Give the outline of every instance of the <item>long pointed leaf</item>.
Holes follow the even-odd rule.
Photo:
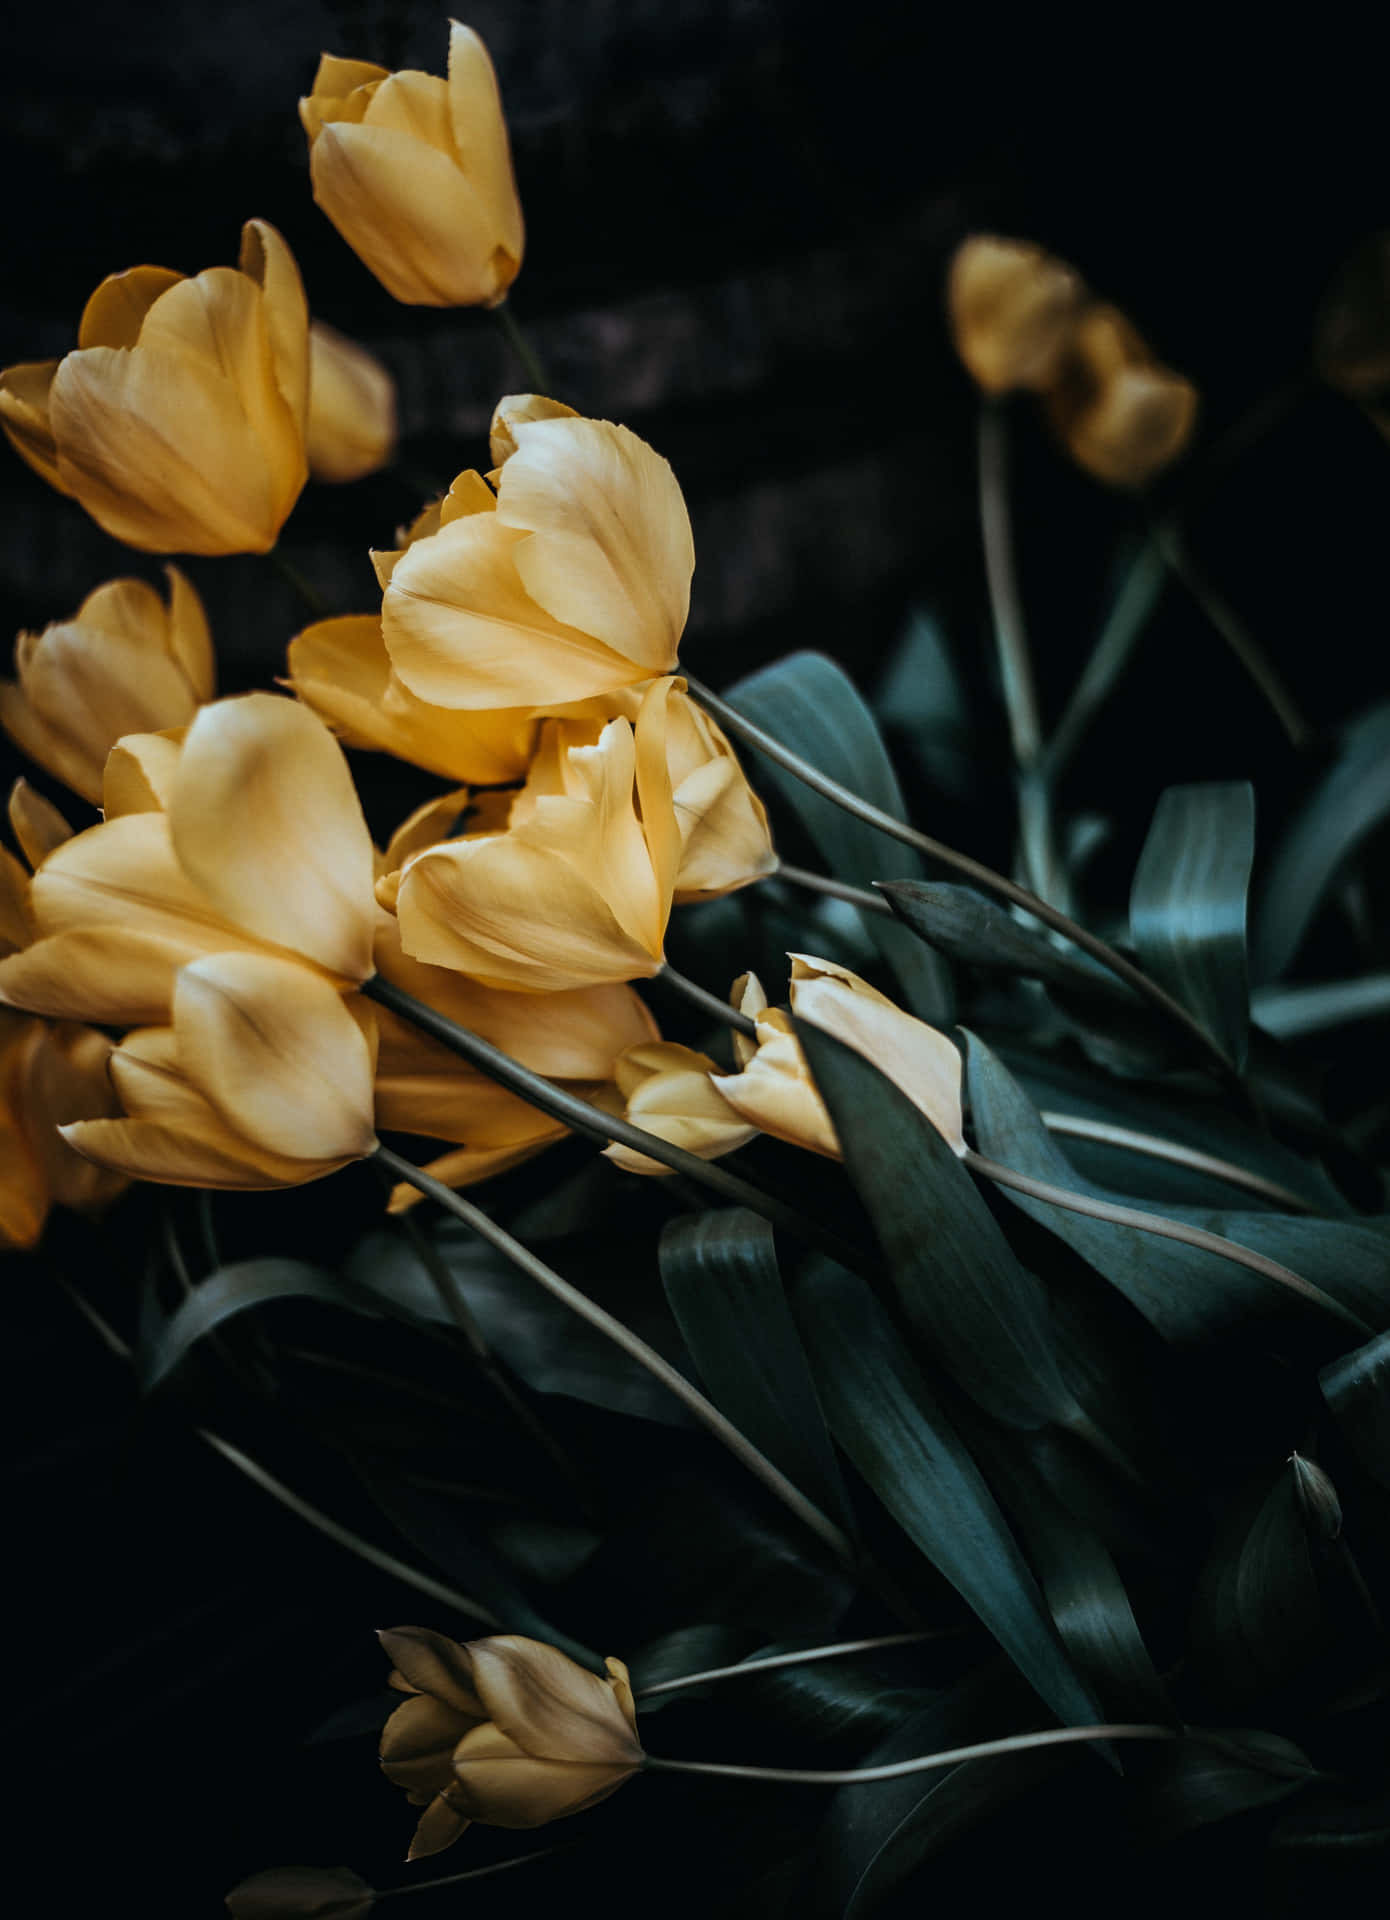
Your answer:
[[[373,1309],[361,1293],[330,1272],[296,1260],[271,1257],[224,1266],[198,1285],[161,1327],[152,1343],[137,1355],[137,1364],[142,1390],[152,1391],[175,1369],[198,1342],[235,1315],[272,1302],[293,1299],[307,1299],[370,1316]]]

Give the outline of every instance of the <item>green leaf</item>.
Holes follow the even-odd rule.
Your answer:
[[[1134,875],[1129,912],[1131,937],[1141,962],[1148,972],[1205,1025],[1239,1069],[1244,1066],[1248,1044],[1249,992],[1246,946],[1247,897],[1254,856],[1254,792],[1248,783],[1196,783],[1168,788],[1161,796]]]
[[[1350,1447],[1365,1470],[1390,1492],[1390,1331],[1383,1332],[1357,1349],[1327,1364],[1318,1376],[1321,1391]]]
[[[944,635],[936,618],[922,607],[912,610],[901,638],[879,682],[874,703],[880,721],[890,730],[902,730],[904,750],[914,757],[928,781],[955,799],[965,798],[977,778],[977,761],[971,750],[971,730],[965,696]]]
[[[1336,1322],[1292,1290],[1216,1254],[1166,1239],[1138,1228],[1092,1218],[1005,1187],[1003,1197],[1060,1238],[1123,1293],[1168,1340],[1202,1342],[1232,1325],[1289,1316],[1310,1336],[1321,1326],[1329,1339],[1337,1337]],[[1280,1261],[1372,1324],[1390,1315],[1390,1244],[1385,1223],[1143,1204],[1144,1210],[1199,1226]],[[1109,1193],[1082,1177],[1054,1143],[1028,1097],[979,1038],[967,1033],[967,1078],[973,1123],[981,1152],[1005,1166],[1076,1193],[1132,1205],[1130,1196]]]
[[[1259,899],[1252,953],[1252,977],[1261,984],[1277,979],[1290,964],[1322,903],[1361,841],[1390,814],[1390,701],[1367,712],[1346,729],[1340,753],[1285,832],[1272,861]]]
[[[1144,1796],[1142,1813],[1157,1837],[1169,1839],[1198,1827],[1287,1799],[1318,1778],[1317,1771],[1299,1747],[1279,1736],[1256,1729],[1193,1730],[1187,1738],[1155,1749],[1152,1773]]]
[[[1268,1487],[1244,1496],[1226,1517],[1197,1585],[1192,1617],[1193,1644],[1216,1686],[1226,1698],[1253,1703],[1263,1692],[1294,1677],[1315,1651],[1324,1625],[1324,1609],[1309,1539],[1309,1527],[1294,1472],[1285,1464]]]
[[[1382,1017],[1390,1012],[1390,973],[1380,972],[1353,979],[1288,987],[1268,986],[1257,990],[1253,999],[1252,1016],[1265,1031],[1279,1039],[1288,1040],[1369,1019]]]
[[[881,883],[880,890],[906,925],[950,960],[988,971],[1023,976],[1117,999],[1138,1010],[1141,1003],[1120,981],[1073,950],[1054,945],[1037,926],[1023,923],[993,901],[970,887],[952,883],[896,881]]]
[[[739,682],[724,697],[742,713],[826,775],[900,820],[907,818],[900,788],[872,713],[843,669],[825,656],[804,651],[792,655]],[[772,762],[762,759],[756,765],[757,783],[773,789],[796,816],[825,859],[834,876],[863,886],[888,876],[919,876],[922,862],[914,850],[852,816]],[[881,915],[863,916],[868,934],[901,983],[913,1011],[937,1024],[951,1017],[950,976],[938,957]]]
[[[793,1290],[792,1303],[832,1432],[874,1492],[926,1557],[960,1593],[1061,1721],[1083,1725],[1098,1718],[1095,1706],[1058,1641],[1035,1580],[987,1484],[958,1434],[864,1281],[815,1256],[807,1262]]]
[[[904,1313],[930,1351],[971,1399],[994,1417],[1013,1427],[1033,1428],[1053,1422],[1069,1424],[1082,1417],[1059,1368],[1045,1291],[1038,1280],[1020,1264],[955,1152],[918,1108],[864,1057],[827,1033],[801,1022],[797,1029],[811,1069],[842,1143],[847,1170],[874,1224]]]
[[[713,1401],[802,1492],[852,1532],[853,1515],[801,1342],[785,1296],[770,1225],[745,1209],[728,1209],[677,1218],[669,1223],[660,1241],[660,1269],[667,1300]]]
[[[374,1311],[358,1289],[330,1272],[296,1260],[268,1257],[222,1267],[197,1286],[157,1331],[150,1345],[143,1344],[136,1360],[142,1392],[153,1391],[181,1362],[194,1345],[232,1317],[257,1306],[288,1299],[307,1299],[369,1316]]]

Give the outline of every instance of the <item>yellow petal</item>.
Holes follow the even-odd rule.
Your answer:
[[[50,416],[51,385],[60,363],[57,359],[34,363],[20,363],[0,372],[0,426],[14,450],[49,484],[65,495],[71,492],[59,469]]]
[[[524,1163],[564,1136],[566,1129],[560,1127],[539,1137],[508,1146],[485,1148],[457,1147],[423,1164],[422,1170],[453,1190],[461,1189],[495,1177]],[[410,1210],[426,1198],[415,1186],[403,1181],[392,1188],[386,1211],[394,1216]]]
[[[178,767],[183,729],[174,729],[167,733],[127,734],[112,748],[104,767],[101,798],[104,815],[108,821],[129,813],[167,811]]]
[[[456,1809],[443,1796],[434,1800],[422,1816],[416,1828],[407,1856],[408,1861],[431,1857],[452,1844],[471,1823],[468,1817]]]
[[[616,1693],[613,1678],[601,1679],[550,1645],[518,1635],[499,1635],[468,1643],[475,1692],[496,1728],[532,1757],[562,1761],[596,1761],[620,1765],[637,1764],[642,1757],[630,1695]],[[613,1662],[614,1673],[626,1683],[627,1673],[621,1662]]]
[[[304,707],[275,695],[252,694],[204,706],[186,736],[168,815],[172,841],[183,869],[227,919],[267,941],[300,952],[345,980],[360,981],[370,974],[375,919],[373,847],[343,753],[321,722]]]
[[[107,1068],[113,1049],[109,1039],[89,1027],[71,1023],[39,1024],[29,1055],[25,1093],[30,1136],[54,1201],[75,1210],[99,1208],[117,1196],[124,1180],[80,1157],[61,1137],[58,1128],[78,1120],[114,1116],[121,1110]]]
[[[433,1630],[416,1626],[406,1626],[378,1631],[377,1638],[395,1670],[391,1677],[393,1684],[402,1681],[419,1693],[429,1695],[451,1706],[459,1715],[481,1722],[487,1715],[478,1698],[472,1680],[472,1659],[469,1647]]]
[[[238,270],[261,289],[275,382],[303,440],[307,432],[310,400],[309,313],[302,280],[294,256],[278,230],[264,220],[254,219],[244,224]]]
[[[92,347],[129,348],[135,345],[147,313],[159,296],[186,277],[173,270],[145,265],[113,274],[104,279],[86,303],[79,326],[78,345],[81,349]]]
[[[632,1047],[616,1064],[616,1078],[626,1104],[626,1117],[648,1131],[705,1159],[716,1158],[746,1143],[757,1131],[728,1104],[710,1077],[718,1070],[709,1057],[669,1041]],[[664,1165],[618,1143],[605,1150],[606,1156],[629,1172],[664,1175],[669,1171]]]
[[[168,632],[169,650],[179,665],[198,704],[211,700],[215,692],[215,659],[211,634],[200,598],[186,576],[175,566],[169,564],[164,568],[169,587]]]
[[[199,960],[180,971],[173,995],[173,1023],[181,1069],[231,1127],[256,1147],[296,1158],[334,1162],[374,1151],[372,1063],[367,1041],[336,989],[310,969],[265,955],[226,952]]]
[[[369,62],[346,59],[325,53],[319,63],[311,95],[299,101],[300,118],[312,141],[326,120],[340,117],[347,98],[357,90],[386,80],[390,70]]]
[[[519,394],[504,397],[495,408],[490,429],[490,450],[494,468],[501,468],[517,449],[516,430],[521,426],[533,420],[582,417],[575,410],[555,400],[534,394]]]
[[[788,1017],[781,1009],[771,1009],[757,1019],[757,1051],[738,1075],[712,1077],[715,1088],[745,1121],[773,1137],[830,1158],[840,1158],[839,1143]]]
[[[539,419],[514,427],[517,449],[503,467],[497,506],[498,520],[533,536],[516,550],[516,569],[527,593],[558,622],[592,635],[650,675],[674,667],[688,609],[695,550],[683,496],[669,464],[628,429],[601,420]]]
[[[231,1131],[195,1133],[144,1120],[100,1120],[74,1123],[59,1130],[71,1148],[101,1166],[131,1178],[162,1184],[208,1187],[220,1190],[257,1190],[301,1183],[336,1170],[348,1160],[332,1163],[290,1158],[268,1164],[251,1156]]]
[[[496,267],[499,294],[505,291],[521,265],[524,246],[524,225],[516,188],[505,119],[495,73],[483,40],[471,29],[452,20],[448,56],[448,103],[455,149],[462,169],[477,192],[489,218],[496,245],[506,257]]]
[[[968,370],[986,392],[997,394],[1019,386],[1045,390],[1055,381],[1085,296],[1085,285],[1072,269],[1034,244],[982,235],[965,240],[952,261],[947,302],[957,349]]]
[[[29,877],[20,863],[7,849],[0,848],[0,956],[29,945],[34,937],[35,930],[29,908]]]
[[[176,971],[191,958],[190,943],[144,934],[111,924],[87,929],[65,931],[39,940],[0,961],[0,1002],[52,1017],[91,1021],[110,1026],[130,1026],[168,1019]]]
[[[51,853],[73,838],[72,829],[58,808],[21,777],[12,786],[8,804],[8,818],[14,836],[31,867],[36,867]]]
[[[310,375],[307,450],[311,475],[320,482],[343,483],[357,480],[388,464],[394,455],[397,429],[395,383],[386,368],[360,345],[318,321],[310,328]]]
[[[602,1763],[566,1762],[535,1758],[525,1753],[493,1724],[472,1729],[456,1749],[450,1803],[480,1822],[508,1829],[529,1829],[584,1810],[607,1797],[635,1771],[637,1762],[619,1766]]]
[[[1061,380],[1049,396],[1048,409],[1053,425],[1074,459],[1105,484],[1128,488],[1143,487],[1183,451],[1195,426],[1198,404],[1196,389],[1185,378],[1160,364],[1131,323],[1113,305],[1093,303],[1076,329]]]
[[[466,1716],[442,1701],[422,1693],[408,1698],[389,1716],[381,1733],[380,1756],[382,1771],[391,1782],[405,1789],[412,1804],[425,1805],[452,1782],[452,1753],[460,1738],[481,1716]]]
[[[410,545],[394,564],[383,598],[383,634],[397,674],[412,692],[441,706],[479,708],[539,706],[577,700],[644,676],[648,671],[594,638],[553,619],[526,593],[517,570],[517,554],[527,542],[522,534],[500,522],[496,513],[467,513]]]
[[[73,791],[94,802],[100,799],[101,766],[94,758],[71,741],[33,708],[21,687],[12,682],[0,682],[0,726],[15,744],[31,759],[52,774]]]
[[[220,914],[175,858],[167,817],[153,812],[121,817],[81,833],[51,854],[35,874],[29,896],[35,924],[42,935],[98,927],[140,933],[175,943],[189,960],[207,952],[257,943]]]

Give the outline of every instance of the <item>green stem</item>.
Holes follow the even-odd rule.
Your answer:
[[[634,1332],[566,1280],[467,1199],[387,1148],[378,1146],[377,1156],[392,1172],[447,1209],[580,1318],[619,1347],[671,1392],[687,1410],[847,1565],[855,1565],[854,1547],[842,1530],[811,1501],[686,1378]]]
[[[852,884],[779,861],[778,867],[764,878],[774,881],[779,880],[800,888],[847,902],[864,911],[893,917],[893,910],[883,896]]]
[[[983,1742],[876,1767],[829,1770],[790,1769],[674,1760],[645,1755],[643,1766],[646,1770],[698,1774],[775,1783],[838,1786],[889,1780],[972,1761],[1065,1744],[1123,1739],[1173,1740],[1180,1737],[1172,1728],[1154,1724],[1123,1723],[1053,1729]]]
[[[487,1877],[535,1862],[572,1849],[579,1842],[571,1842],[538,1850],[533,1853],[454,1874],[393,1888],[373,1890],[376,1901],[427,1891]]]
[[[746,1036],[756,1037],[756,1025],[753,1019],[678,971],[665,961],[655,977],[679,993],[709,1017]]]
[[[1087,953],[1177,1025],[1229,1081],[1240,1079],[1232,1062],[1200,1022],[1158,984],[1108,944],[1040,897],[976,860],[912,828],[830,778],[711,691],[682,667],[681,672],[690,692],[725,729],[790,772],[803,783],[849,813],[934,860],[964,874],[981,888],[1016,905]]]
[[[1167,577],[1167,569],[1156,538],[1152,536],[1142,545],[1128,571],[1095,646],[1044,751],[1043,762],[1046,779],[1055,786],[1069,766],[1090,725],[1117,685],[1159,600]]]
[[[822,1645],[802,1650],[749,1660],[718,1668],[701,1671],[636,1689],[634,1698],[643,1699],[695,1685],[798,1665],[812,1663],[880,1649],[935,1640],[942,1637],[941,1633],[928,1630],[916,1630]]]
[[[515,318],[508,299],[490,310],[508,343],[521,362],[534,394],[549,395],[549,381],[543,364]]]
[[[456,1024],[378,974],[363,984],[362,993],[407,1020],[532,1105],[585,1136],[606,1145],[617,1142],[695,1180],[731,1204],[746,1207],[857,1272],[864,1274],[875,1270],[867,1256],[831,1230],[806,1217],[800,1209],[718,1165],[705,1160],[585,1100],[527,1068],[478,1035]]]
[[[1050,1131],[1065,1138],[1088,1139],[1196,1170],[1255,1193],[1286,1211],[1315,1215],[1318,1209],[1293,1191],[1241,1166],[1177,1142],[1081,1116],[1045,1110],[1039,1115]]]

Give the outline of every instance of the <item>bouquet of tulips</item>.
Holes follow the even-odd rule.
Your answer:
[[[380,593],[356,612],[310,604],[276,688],[219,698],[210,618],[186,573],[113,578],[17,648],[0,724],[41,773],[14,786],[0,871],[0,1237],[43,1258],[66,1210],[152,1247],[144,1300],[75,1289],[88,1324],[241,1475],[386,1575],[417,1622],[382,1631],[382,1687],[335,1730],[377,1744],[384,1786],[352,1867],[248,1864],[226,1904],[238,1918],[359,1914],[408,1890],[485,1903],[601,1899],[616,1913],[844,1915],[915,1911],[963,1860],[1004,1898],[1009,1870],[1051,1875],[1083,1832],[1162,1888],[1214,1829],[1246,1863],[1372,1852],[1390,1836],[1390,1233],[1384,1104],[1333,1113],[1313,1071],[1326,1033],[1390,1008],[1383,971],[1309,984],[1294,967],[1389,809],[1390,706],[1367,710],[1310,767],[1283,839],[1257,847],[1254,789],[1234,777],[1164,791],[1135,869],[1126,917],[1088,908],[1084,837],[1059,804],[1062,774],[1125,671],[1164,588],[1191,593],[1296,742],[1307,733],[1291,692],[1186,551],[1182,475],[1199,426],[1197,391],[1068,265],[1026,241],[976,234],[956,251],[943,294],[956,351],[980,391],[980,524],[1017,803],[1016,859],[1006,874],[912,826],[874,711],[837,663],[798,653],[714,694],[681,651],[696,555],[678,474],[636,434],[554,397],[506,305],[525,245],[495,73],[476,33],[451,26],[446,78],[326,54],[301,109],[316,203],[398,302],[496,311],[537,389],[497,398],[486,472],[468,468],[371,554]],[[351,483],[394,459],[393,382],[366,350],[315,320],[285,239],[249,219],[237,267],[117,271],[90,296],[71,353],[0,373],[0,426],[34,473],[143,555],[268,555],[306,482]],[[1052,728],[1043,729],[1010,538],[1009,421],[1037,403],[1060,458],[1131,499],[1143,530],[1094,650]],[[363,1370],[352,1526],[296,1485],[316,1402],[270,1468],[251,1446],[278,1353],[267,1307],[297,1302],[348,1352],[364,1326],[394,1356],[388,1421]],[[283,1255],[264,1211],[247,1257],[224,1258],[242,1193],[335,1179],[371,1186],[376,1217],[334,1271]],[[1381,421],[1390,305],[1383,247],[1354,262],[1328,296],[1316,351],[1321,377]],[[951,706],[949,648],[920,622],[893,665],[902,725],[931,782],[933,726]],[[467,1394],[468,1487],[421,1474],[460,1445],[439,1367]],[[416,771],[422,804],[384,821],[374,783],[383,756]],[[148,1186],[197,1191],[204,1258],[187,1250]],[[456,1871],[369,1883],[450,1847]]]

